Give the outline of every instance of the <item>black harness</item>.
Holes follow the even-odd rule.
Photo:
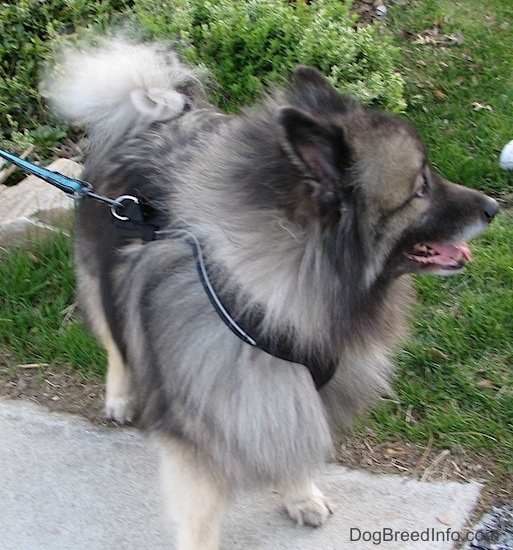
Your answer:
[[[94,192],[90,183],[69,177],[36,165],[0,149],[0,156],[58,188],[76,200],[86,197],[93,198],[110,205],[115,229],[122,236],[129,238],[138,238],[148,242],[167,237],[185,237],[191,245],[196,261],[200,280],[207,295],[216,312],[228,328],[245,343],[257,348],[277,358],[306,366],[310,372],[317,389],[325,385],[334,375],[337,365],[337,360],[321,361],[322,353],[299,353],[292,344],[290,336],[264,336],[257,338],[251,335],[259,332],[258,327],[264,318],[262,312],[254,311],[248,316],[235,319],[230,313],[228,308],[212,285],[207,265],[203,256],[201,245],[196,236],[187,230],[161,230],[158,220],[158,212],[143,200],[131,195],[124,195],[114,199]]]
[[[155,218],[157,213],[143,201],[133,196],[126,195],[116,199],[121,205],[121,212],[118,212],[119,206],[112,206],[114,228],[120,235],[130,238],[140,238],[144,241],[148,242],[166,237],[183,237],[190,243],[195,258],[199,277],[203,287],[213,307],[226,326],[245,343],[257,348],[273,356],[286,361],[301,364],[307,367],[310,372],[317,389],[325,385],[335,373],[337,362],[333,361],[327,363],[319,359],[320,354],[298,354],[291,342],[289,337],[255,337],[254,334],[260,332],[257,328],[263,320],[263,313],[254,310],[249,316],[234,318],[225,302],[221,298],[211,282],[211,276],[203,255],[201,244],[195,235],[189,231],[180,229],[172,230],[160,230]]]

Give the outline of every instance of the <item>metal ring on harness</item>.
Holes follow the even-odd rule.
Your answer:
[[[129,217],[120,215],[116,210],[119,206],[124,207],[123,202],[125,200],[130,200],[137,204],[140,202],[138,198],[130,195],[124,195],[117,197],[116,202],[120,204],[113,204],[111,207],[111,212],[113,216],[119,220],[124,221],[129,220]]]

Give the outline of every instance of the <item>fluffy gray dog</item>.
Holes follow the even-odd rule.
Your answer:
[[[120,422],[132,420],[151,432],[160,450],[163,488],[178,550],[217,550],[220,521],[225,502],[235,487],[273,485],[281,492],[287,512],[297,523],[320,527],[330,515],[329,505],[313,480],[332,446],[332,430],[351,421],[385,391],[393,369],[388,356],[405,335],[405,318],[413,299],[409,273],[453,274],[472,256],[464,241],[483,231],[498,210],[495,200],[449,182],[432,171],[419,137],[405,121],[364,107],[340,93],[314,68],[299,67],[284,86],[238,116],[223,114],[205,102],[200,73],[181,64],[174,53],[159,45],[107,40],[97,47],[65,52],[45,88],[54,108],[66,121],[86,127],[91,143],[84,176],[97,191],[113,198],[127,196],[114,212],[116,223],[129,218],[127,204],[139,206],[135,234],[117,229],[107,206],[84,199],[78,207],[76,258],[80,301],[87,320],[108,351],[106,415]]]

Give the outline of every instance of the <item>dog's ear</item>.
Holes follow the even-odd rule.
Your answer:
[[[333,191],[334,182],[340,182],[343,176],[343,172],[351,163],[352,156],[350,147],[346,141],[343,129],[335,124],[328,124],[318,120],[307,114],[293,107],[283,107],[279,113],[279,122],[282,128],[282,145],[290,160],[307,176],[320,184],[327,190]]]
[[[298,66],[289,79],[288,96],[290,103],[306,111],[316,114],[325,114],[336,113],[343,114],[356,109],[360,108],[358,102],[350,96],[339,93],[325,76],[315,68],[307,66]]]

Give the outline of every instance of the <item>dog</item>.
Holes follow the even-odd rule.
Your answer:
[[[499,209],[495,199],[445,180],[431,169],[423,143],[404,119],[361,106],[356,100],[340,93],[314,68],[299,66],[284,85],[237,115],[223,113],[208,103],[203,71],[184,65],[167,46],[113,38],[93,47],[65,51],[46,80],[45,92],[55,112],[70,123],[85,128],[90,139],[84,177],[98,192],[117,200],[111,211],[106,205],[86,198],[78,205],[75,255],[79,300],[88,323],[107,351],[106,416],[119,422],[133,421],[150,433],[159,450],[166,513],[178,550],[217,550],[224,506],[236,487],[276,487],[290,516],[298,524],[320,527],[332,513],[327,500],[315,483],[316,475],[331,452],[334,435],[388,391],[393,369],[390,356],[407,335],[407,316],[414,299],[410,274],[448,275],[460,272],[472,256],[466,242],[486,228]]]

